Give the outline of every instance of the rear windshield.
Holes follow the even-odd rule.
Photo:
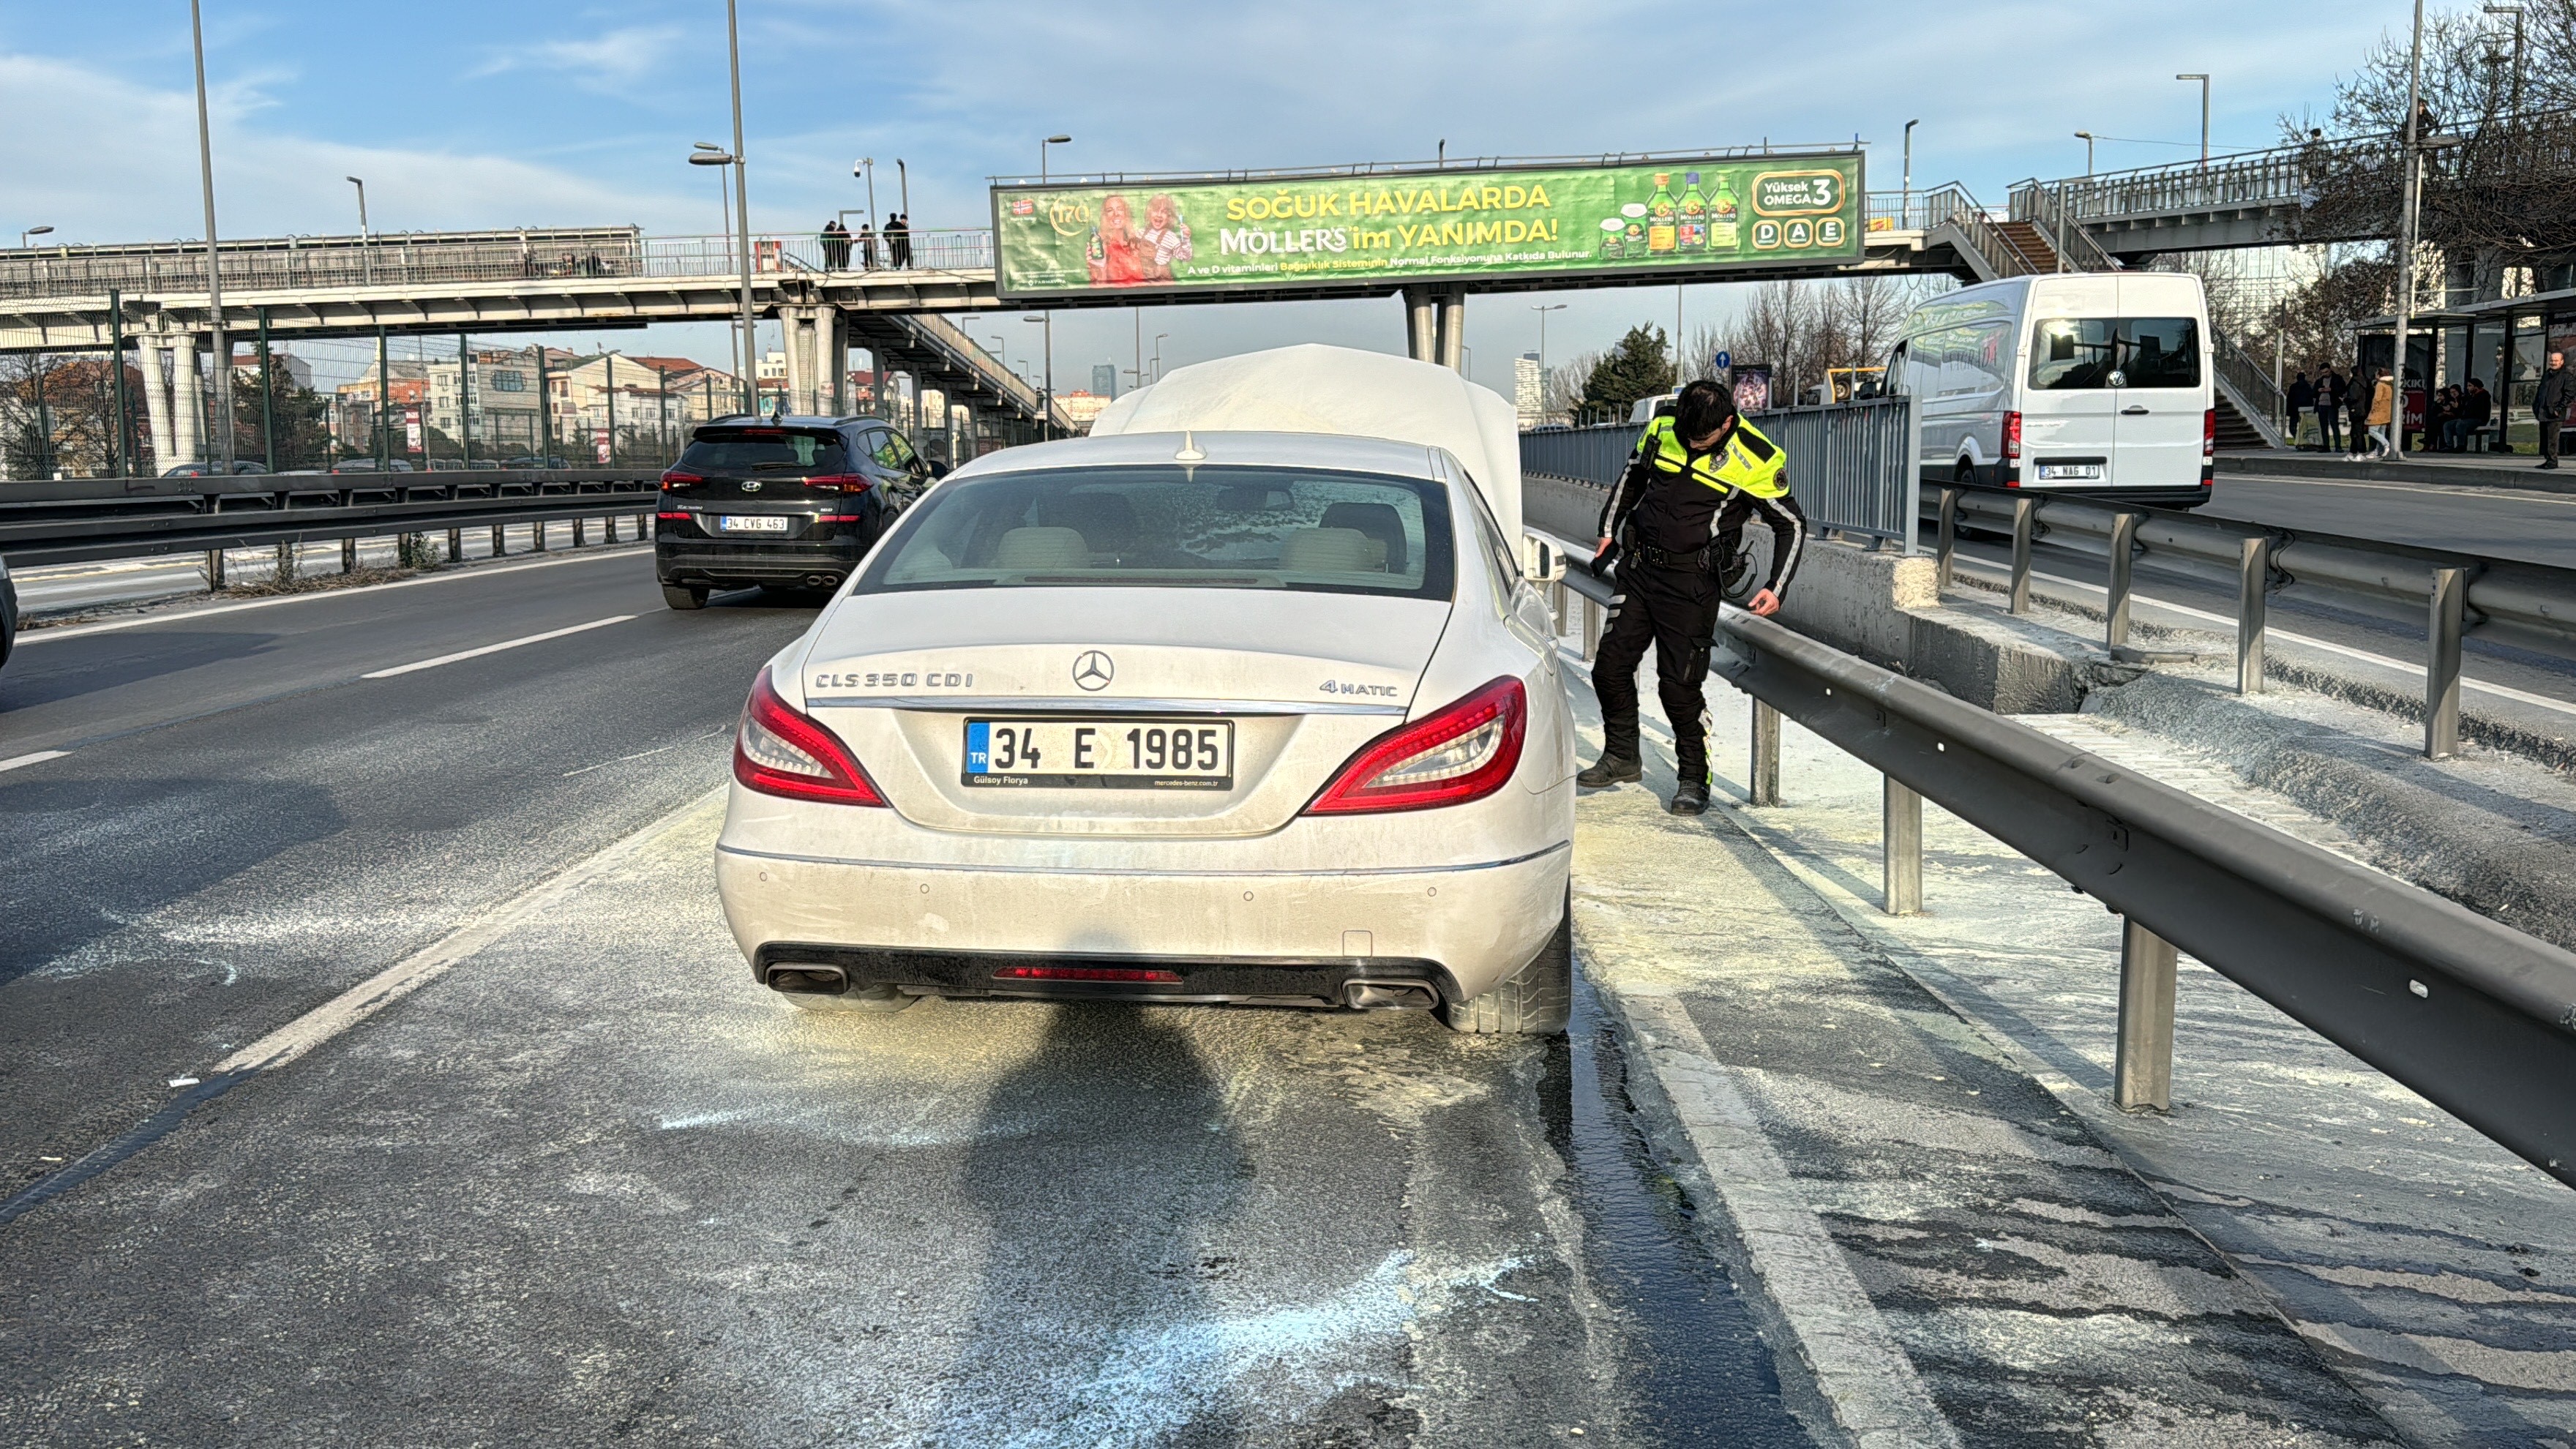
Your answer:
[[[811,474],[849,472],[847,454],[838,433],[810,433],[768,429],[720,432],[701,431],[676,463],[679,470],[707,475],[739,475],[755,473]]]
[[[1021,472],[944,482],[910,509],[887,544],[876,552],[857,592],[968,588],[1100,586],[1269,589],[1447,599],[1453,593],[1453,548],[1445,489],[1438,483],[1368,474],[1267,468],[1150,466]]]
[[[2029,386],[2042,391],[2096,390],[2117,386],[2133,388],[2197,388],[2202,373],[2198,319],[2187,317],[2042,319],[2034,326]]]

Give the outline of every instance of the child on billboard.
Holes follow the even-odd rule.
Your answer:
[[[1141,242],[1153,248],[1148,274],[1153,281],[1170,281],[1174,263],[1192,260],[1193,252],[1190,229],[1182,217],[1175,201],[1167,192],[1152,197],[1148,204],[1147,228],[1140,235]]]

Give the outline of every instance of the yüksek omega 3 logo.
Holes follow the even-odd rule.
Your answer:
[[[1086,692],[1095,692],[1108,686],[1114,678],[1114,663],[1103,651],[1091,650],[1085,652],[1075,660],[1072,671],[1073,681]]]

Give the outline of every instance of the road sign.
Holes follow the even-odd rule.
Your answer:
[[[1711,361],[1711,371],[1723,371],[1731,366],[1731,353],[1725,350],[1719,350],[1713,354]]]
[[[1614,276],[1624,280],[1796,262],[1852,261],[1862,256],[1863,161],[1855,152],[1829,152],[1619,164],[1503,166],[1388,172],[1349,168],[1262,181],[1205,176],[995,186],[991,191],[1000,294],[1009,299],[1295,290],[1485,278]]]

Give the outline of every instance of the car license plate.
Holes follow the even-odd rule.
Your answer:
[[[963,783],[969,786],[1230,790],[1233,783],[1233,723],[1229,720],[1089,717],[1078,719],[971,719],[965,725]]]
[[[2096,463],[2068,464],[2043,464],[2037,467],[2037,477],[2042,481],[2101,481],[2104,473],[2103,465]]]
[[[718,524],[720,532],[737,533],[786,533],[791,531],[791,519],[785,515],[770,514],[766,515],[719,515]]]

